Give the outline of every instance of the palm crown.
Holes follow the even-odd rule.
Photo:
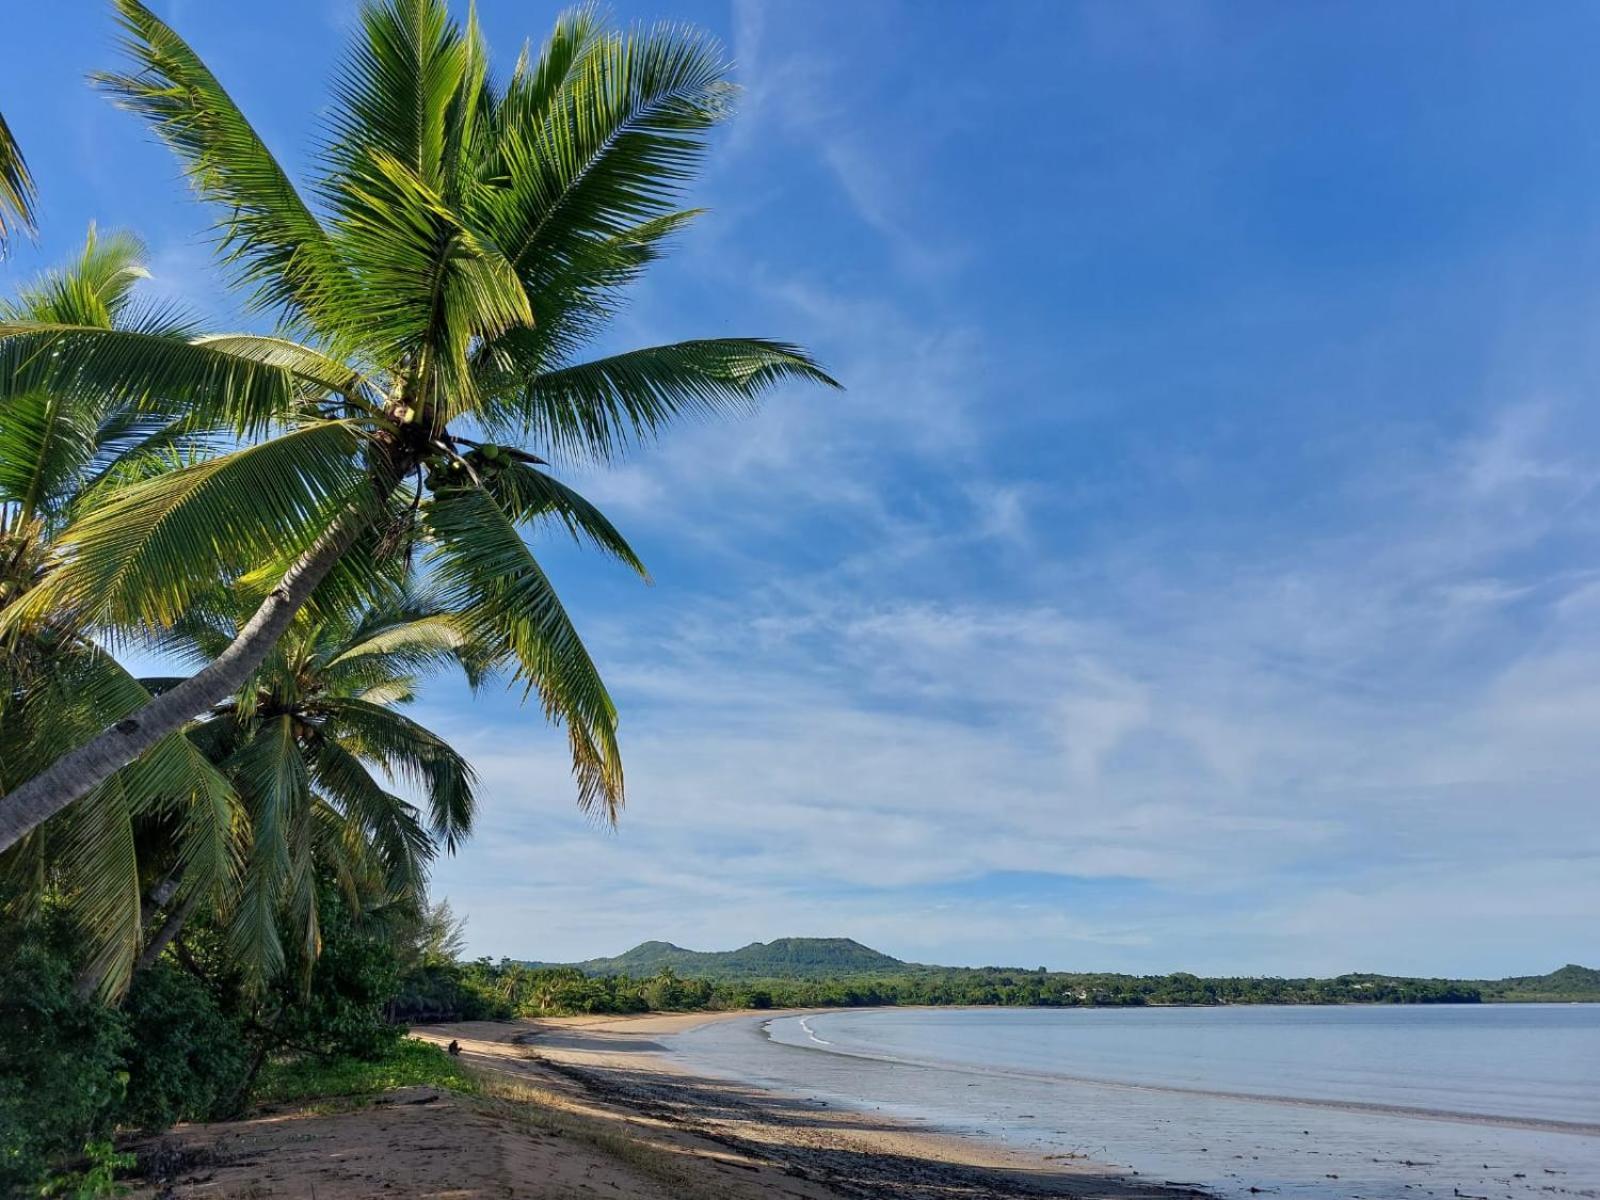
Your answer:
[[[503,86],[494,83],[477,26],[452,21],[440,0],[389,0],[362,8],[361,35],[338,78],[319,179],[303,197],[199,57],[137,0],[116,0],[135,71],[101,77],[102,86],[147,121],[181,158],[200,196],[225,208],[220,245],[255,307],[276,317],[278,334],[175,339],[156,331],[96,328],[63,321],[0,320],[0,401],[36,389],[115,392],[145,406],[182,405],[195,429],[228,429],[241,446],[119,490],[63,530],[48,576],[1,619],[12,628],[66,613],[80,626],[158,631],[172,626],[221,576],[257,586],[261,605],[212,664],[12,793],[0,814],[0,849],[239,685],[307,602],[333,610],[363,600],[397,557],[421,549],[429,576],[464,631],[567,728],[581,803],[613,812],[624,795],[614,703],[522,531],[552,521],[642,572],[629,545],[595,508],[544,469],[551,460],[606,459],[681,414],[743,407],[783,378],[833,382],[798,348],[762,339],[695,340],[577,361],[630,283],[692,214],[675,206],[731,96],[725,65],[713,43],[675,27],[617,33],[587,9],[563,17],[538,57],[523,54]]]
[[[351,616],[298,621],[265,659],[246,688],[216,707],[190,729],[189,737],[224,773],[249,812],[250,837],[242,872],[230,889],[231,943],[238,958],[260,979],[284,965],[278,917],[285,910],[302,938],[301,962],[310,965],[320,948],[317,878],[334,879],[357,914],[370,902],[423,904],[428,865],[440,846],[452,849],[471,831],[477,782],[470,766],[444,739],[399,710],[415,696],[419,673],[443,666],[460,665],[474,681],[481,677],[481,658],[451,617],[425,601],[396,592],[382,605]],[[203,664],[237,633],[223,606],[208,614],[193,612],[166,638],[167,648]],[[400,784],[426,804],[426,815],[389,789]]]

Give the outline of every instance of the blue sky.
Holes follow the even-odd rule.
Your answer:
[[[472,952],[553,959],[617,952],[648,937],[713,949],[790,934],[848,935],[911,960],[1141,971],[1522,973],[1599,960],[1600,498],[1600,76],[1591,68],[1600,10],[1581,4],[697,3],[651,0],[616,13],[694,21],[725,40],[746,92],[692,200],[712,209],[644,286],[601,348],[711,334],[775,335],[806,343],[848,384],[844,394],[788,391],[748,421],[682,428],[616,470],[576,477],[635,541],[657,579],[652,588],[557,544],[547,557],[623,708],[630,806],[615,834],[574,812],[560,737],[512,700],[434,687],[421,714],[469,749],[487,781],[480,833],[434,882],[468,918]],[[9,14],[0,56],[0,106],[24,142],[44,194],[44,235],[0,268],[6,286],[66,251],[91,219],[140,231],[154,252],[153,290],[231,323],[205,240],[208,215],[190,200],[170,158],[80,81],[114,59],[110,20],[98,2],[66,0]],[[186,0],[155,6],[193,41],[286,161],[303,165],[353,6],[345,0],[226,6]],[[482,0],[482,19],[502,65],[554,20],[554,6]]]

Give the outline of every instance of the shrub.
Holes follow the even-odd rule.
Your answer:
[[[249,1067],[248,1054],[239,1025],[221,1011],[209,987],[170,963],[158,963],[138,977],[123,1006],[131,1037],[127,1053],[129,1082],[120,1120],[134,1127],[161,1129],[180,1120],[202,1120],[220,1117],[242,1088]]]
[[[47,914],[35,923],[5,927],[0,943],[0,1060],[6,1067],[0,1074],[0,1195],[15,1195],[39,1181],[52,1163],[80,1154],[88,1143],[105,1140],[116,1120],[128,1080],[122,1055],[129,1041],[122,1015],[99,1004],[80,1000],[74,992],[76,954],[74,936],[61,918]]]
[[[322,951],[306,977],[302,966],[290,968],[278,986],[282,1010],[274,1025],[277,1040],[291,1050],[375,1060],[385,1055],[404,1032],[387,1021],[386,1010],[397,989],[398,971],[395,952],[387,942],[356,927],[342,901],[329,888],[321,901]]]
[[[430,1085],[457,1092],[473,1091],[473,1082],[456,1060],[437,1046],[412,1038],[403,1038],[393,1043],[381,1057],[370,1062],[347,1058],[326,1059],[309,1056],[271,1063],[263,1072],[253,1092],[253,1099],[262,1103],[287,1103],[343,1097],[358,1097],[376,1094],[396,1087]]]

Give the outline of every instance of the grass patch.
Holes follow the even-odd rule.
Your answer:
[[[252,1094],[252,1101],[263,1104],[292,1103],[340,1098],[360,1098],[375,1095],[394,1088],[425,1085],[456,1092],[475,1092],[478,1086],[457,1061],[438,1046],[409,1037],[400,1039],[384,1057],[374,1061],[345,1058],[324,1059],[305,1057],[270,1063],[263,1071]]]

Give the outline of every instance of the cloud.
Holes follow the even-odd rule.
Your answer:
[[[850,75],[826,49],[831,37],[818,35],[817,25],[831,25],[836,14],[798,8],[780,11],[785,26],[776,36],[770,27],[779,11],[753,0],[735,0],[733,7],[733,55],[745,93],[728,148],[732,163],[766,142],[784,138],[801,146],[831,177],[856,217],[879,236],[899,268],[923,280],[944,277],[968,261],[968,252],[956,239],[935,235],[915,218],[917,189],[909,184],[924,170],[919,150],[929,127],[909,121],[894,139],[875,138],[864,132],[859,114],[872,101],[868,82]],[[860,37],[860,29],[833,29],[832,37]],[[857,11],[850,23],[870,17]]]
[[[1298,970],[1369,967],[1471,971],[1529,931],[1526,905],[1503,905],[1481,953],[1461,938],[1466,907],[1422,896],[1463,897],[1482,879],[1562,907],[1549,878],[1571,878],[1600,861],[1587,798],[1595,779],[1590,744],[1600,707],[1600,628],[1593,624],[1595,584],[1560,570],[1506,568],[1563,521],[1583,520],[1584,473],[1564,470],[1559,410],[1538,418],[1509,409],[1468,434],[1425,475],[1379,482],[1362,467],[1347,482],[1355,492],[1414,498],[1388,522],[1280,557],[1270,545],[1215,567],[1128,554],[1106,567],[1095,586],[1029,604],[945,581],[918,598],[920,571],[883,576],[838,565],[785,569],[729,599],[701,593],[603,622],[591,635],[625,712],[631,803],[618,834],[599,834],[566,811],[569,788],[558,742],[498,720],[475,730],[471,714],[449,720],[486,771],[488,828],[440,883],[474,918],[475,948],[538,957],[585,956],[661,935],[712,947],[799,931],[881,938],[889,950],[980,963],[999,951],[1060,966]],[[909,524],[916,563],[936,571],[993,523],[981,505],[965,530]],[[1038,881],[1039,901],[1019,907],[984,895],[985,881],[1021,874]],[[736,472],[718,482],[723,504],[754,501],[756,478]],[[1233,934],[1225,948],[1196,930],[1195,898]],[[1574,920],[1545,925],[1552,941],[1583,936]],[[1520,633],[1530,602],[1543,636],[1532,644]],[[1574,857],[1553,877],[1547,859],[1555,845]],[[980,888],[950,914],[948,889]],[[895,562],[888,524],[875,549]]]
[[[1589,327],[1579,310],[1494,312],[1496,348],[1452,373],[1465,321],[1451,305],[1511,268],[1482,249],[1425,278],[1315,276],[1273,260],[1250,275],[1248,242],[1224,239],[1204,296],[1164,278],[1175,269],[1203,276],[1208,235],[1228,235],[1248,145],[1203,133],[1173,145],[1173,114],[1134,101],[1106,119],[1137,136],[1137,154],[1076,141],[1043,273],[1084,267],[1088,299],[971,253],[972,228],[937,211],[929,190],[966,182],[918,121],[953,80],[864,73],[840,46],[884,46],[880,14],[735,4],[733,45],[748,95],[711,180],[717,226],[691,234],[679,274],[643,290],[621,333],[627,342],[776,328],[806,343],[849,388],[843,394],[788,388],[748,420],[676,431],[617,470],[574,475],[657,566],[658,590],[642,601],[594,586],[563,556],[554,567],[583,590],[575,609],[622,708],[631,804],[614,835],[574,815],[560,739],[502,704],[429,712],[484,766],[484,829],[437,885],[471,915],[475,950],[551,959],[607,954],[654,936],[711,949],[787,934],[845,934],[921,960],[1143,970],[1302,972],[1356,969],[1496,974],[1600,956],[1594,929],[1593,731],[1600,708],[1600,579],[1592,560],[1596,427],[1561,330]],[[1091,66],[1152,70],[1212,53],[1217,32],[1204,22],[1132,19],[1110,4],[1084,11]],[[814,207],[840,202],[826,246],[794,236]]]

